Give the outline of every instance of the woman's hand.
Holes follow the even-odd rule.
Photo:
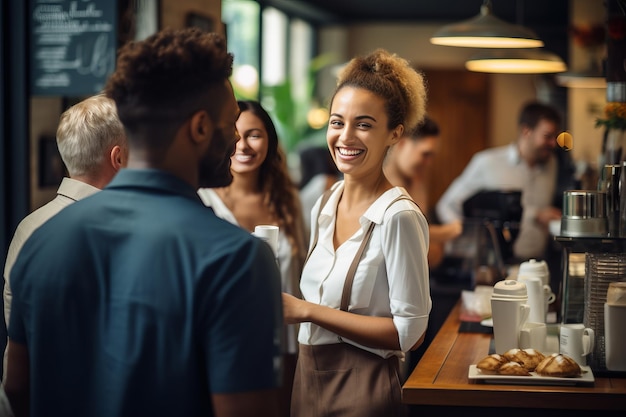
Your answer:
[[[305,322],[311,322],[339,335],[364,345],[375,348],[396,350],[400,349],[398,334],[391,317],[376,317],[360,315],[305,301],[286,293],[282,293],[283,305],[284,324],[295,324]]]
[[[305,318],[304,312],[306,308],[309,303],[305,301],[295,297],[287,293],[282,293],[284,322],[286,324],[296,324],[305,321],[304,316]]]

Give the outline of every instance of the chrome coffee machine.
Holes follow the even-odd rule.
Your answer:
[[[561,324],[582,323],[595,332],[595,345],[587,360],[588,365],[596,372],[610,372],[606,366],[604,307],[607,300],[607,291],[611,283],[626,281],[626,236],[622,236],[615,232],[617,228],[609,225],[608,194],[606,190],[569,190],[564,193],[564,205],[560,236],[554,238],[563,246],[562,279],[560,291],[561,313]],[[584,271],[581,264],[584,256]],[[616,209],[613,204],[612,210]]]

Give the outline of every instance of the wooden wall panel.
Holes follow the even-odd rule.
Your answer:
[[[481,73],[474,73],[463,70],[449,70],[422,70],[428,86],[428,99],[427,110],[429,115],[439,124],[441,132],[439,146],[428,182],[428,190],[429,212],[433,210],[436,203],[452,181],[462,172],[474,153],[487,147],[489,140],[488,134],[489,94],[489,78],[487,74]]]

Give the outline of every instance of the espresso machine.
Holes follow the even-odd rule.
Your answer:
[[[597,190],[569,190],[564,192],[563,214],[560,235],[554,239],[562,245],[562,279],[559,297],[561,305],[561,324],[582,323],[587,327],[593,329],[595,336],[594,348],[587,358],[587,363],[595,373],[613,373],[606,365],[605,307],[609,285],[626,281],[626,233],[620,233],[619,206],[615,200],[620,181],[616,181],[616,170],[612,167],[604,172],[612,172],[613,184],[607,184],[605,176],[600,179]],[[626,229],[626,221],[622,224]]]

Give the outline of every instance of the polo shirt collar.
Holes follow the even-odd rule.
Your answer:
[[[136,188],[151,189],[160,192],[182,195],[196,200],[201,201],[195,189],[188,183],[168,172],[156,169],[134,169],[124,168],[117,173],[113,179],[105,188],[109,189],[130,188]]]

